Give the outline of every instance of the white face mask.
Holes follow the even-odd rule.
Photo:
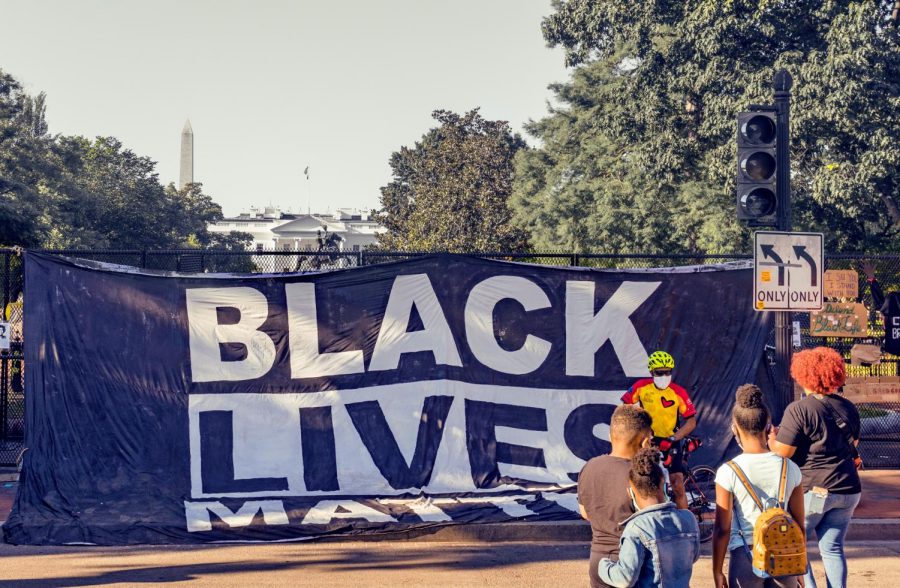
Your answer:
[[[630,485],[627,489],[627,492],[631,500],[631,505],[634,513],[639,512],[640,508],[637,503],[634,493]]]
[[[671,375],[667,375],[663,376],[654,376],[653,380],[655,387],[661,390],[668,388],[672,378]]]

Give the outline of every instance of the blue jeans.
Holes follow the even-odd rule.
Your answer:
[[[817,501],[812,492],[805,492],[806,531],[808,539],[815,533],[818,540],[820,554],[824,565],[828,588],[846,588],[848,574],[846,560],[844,553],[844,540],[854,511],[859,502],[861,494],[827,494],[824,501],[820,508],[811,509],[811,505],[815,505]],[[816,583],[812,573],[811,565],[808,565],[804,580],[806,588],[816,588]],[[811,512],[812,509],[821,512]]]

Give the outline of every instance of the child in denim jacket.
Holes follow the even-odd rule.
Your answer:
[[[696,519],[691,512],[677,509],[674,504],[666,500],[664,490],[664,477],[660,464],[659,450],[647,447],[634,456],[629,474],[630,489],[637,512],[626,520],[621,542],[618,562],[607,559],[600,561],[598,572],[603,582],[611,586],[626,588],[633,586],[643,587],[662,586],[677,588],[689,588],[693,563],[699,558],[699,531]]]

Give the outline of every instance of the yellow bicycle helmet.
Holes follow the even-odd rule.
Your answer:
[[[662,368],[673,369],[675,366],[674,358],[668,353],[664,351],[655,351],[648,357],[648,370],[651,371]]]

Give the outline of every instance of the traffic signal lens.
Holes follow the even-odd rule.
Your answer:
[[[775,138],[776,132],[776,128],[772,119],[766,116],[757,115],[746,120],[742,126],[741,131],[748,143],[759,145],[771,143]]]
[[[762,151],[758,151],[749,154],[746,158],[741,161],[741,169],[745,176],[754,181],[764,181],[769,179],[774,175],[776,164],[774,157],[769,153]]]
[[[780,220],[778,214],[781,209],[779,199],[786,196],[779,193],[778,182],[782,170],[778,169],[779,163],[777,156],[781,132],[777,123],[777,113],[770,107],[761,107],[755,111],[738,113],[737,117],[736,208],[738,220],[747,221],[754,226],[778,226]]]
[[[756,188],[741,197],[741,205],[750,218],[757,218],[770,215],[775,212],[776,204],[776,198],[774,192],[766,188]]]

